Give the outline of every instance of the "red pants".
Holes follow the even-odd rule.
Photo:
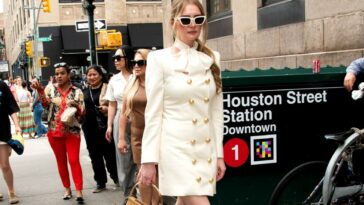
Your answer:
[[[83,190],[83,182],[82,171],[79,158],[81,137],[75,137],[71,136],[69,137],[48,137],[48,140],[55,155],[57,163],[59,174],[61,178],[64,188],[70,188],[70,181],[68,168],[67,163],[67,155],[72,173],[73,181],[74,181],[76,190]]]

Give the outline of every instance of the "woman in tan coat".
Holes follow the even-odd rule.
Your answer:
[[[147,106],[145,112],[145,126],[142,144],[142,165],[138,176],[141,183],[146,184],[156,183],[156,163],[158,167],[159,187],[162,195],[177,196],[177,205],[209,205],[208,197],[216,194],[216,183],[224,176],[225,168],[223,157],[223,99],[219,65],[220,57],[218,53],[214,52],[205,45],[205,40],[198,39],[203,28],[206,36],[206,18],[204,10],[199,0],[174,0],[170,22],[174,30],[175,36],[175,41],[172,47],[152,52],[148,55],[148,64],[146,70],[146,84]]]
[[[132,62],[133,66],[133,70],[134,76],[128,83],[124,92],[123,103],[121,112],[123,113],[120,117],[119,140],[118,146],[121,153],[125,154],[129,151],[127,145],[125,138],[125,132],[127,124],[128,118],[130,119],[131,123],[131,149],[133,157],[133,161],[137,164],[139,170],[141,163],[141,146],[143,133],[145,124],[144,121],[144,114],[147,101],[145,91],[145,74],[147,62],[146,60],[150,50],[146,49],[138,49]],[[158,205],[158,193],[154,192],[153,201],[152,199],[153,191],[151,186],[139,186],[142,201],[146,204]]]

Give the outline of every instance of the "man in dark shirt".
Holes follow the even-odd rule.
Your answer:
[[[9,198],[9,204],[15,204],[19,202],[19,198],[15,195],[13,183],[13,173],[9,162],[9,158],[11,153],[11,148],[6,142],[11,139],[11,127],[9,117],[10,115],[15,125],[15,131],[20,134],[21,130],[17,116],[17,112],[19,112],[19,108],[8,86],[2,81],[0,81],[0,167],[3,173],[3,176],[8,188]],[[4,197],[0,194],[0,199]]]

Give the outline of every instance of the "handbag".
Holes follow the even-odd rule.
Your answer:
[[[19,155],[22,155],[24,151],[24,139],[21,135],[20,133],[16,133],[16,134],[12,136],[12,137],[8,142],[7,140],[7,144]]]
[[[78,124],[76,123],[78,123],[76,118],[75,117],[75,113],[77,112],[77,108],[73,107],[69,107],[67,108],[63,111],[63,112],[61,116],[61,122],[66,125],[69,126],[73,126]]]
[[[91,91],[91,88],[89,88],[90,97],[92,102],[93,102],[94,106],[94,108],[96,115],[96,121],[98,125],[99,129],[106,129],[107,127],[107,119],[104,115],[99,109],[99,107],[97,107],[93,97],[93,95]]]
[[[97,107],[95,107],[96,115],[96,120],[99,128],[102,129],[106,129],[107,127],[107,118],[99,111]]]
[[[136,188],[139,184],[140,183],[136,183],[131,190],[129,196],[128,195],[126,205],[148,205],[143,202],[135,196]],[[158,192],[159,196],[159,205],[163,205],[163,199],[162,195],[157,187],[153,183],[152,185],[153,189],[157,192]]]

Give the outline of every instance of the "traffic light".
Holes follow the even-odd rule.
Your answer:
[[[122,45],[122,36],[120,32],[111,32],[113,33],[108,33],[107,38],[107,46],[110,47],[118,47]]]
[[[32,57],[33,53],[33,41],[29,40],[27,40],[25,44],[25,51],[28,57]]]
[[[103,47],[107,46],[107,30],[101,30],[98,32],[96,32],[97,38],[97,46],[99,47]]]
[[[122,35],[119,31],[113,30],[99,30],[101,31],[96,31],[97,45],[97,49],[99,50],[114,49],[122,45]]]
[[[40,67],[48,67],[50,64],[50,58],[46,57],[39,57],[38,59],[38,63]]]
[[[52,12],[51,11],[51,7],[50,0],[42,0],[42,4],[43,12],[48,13]]]

